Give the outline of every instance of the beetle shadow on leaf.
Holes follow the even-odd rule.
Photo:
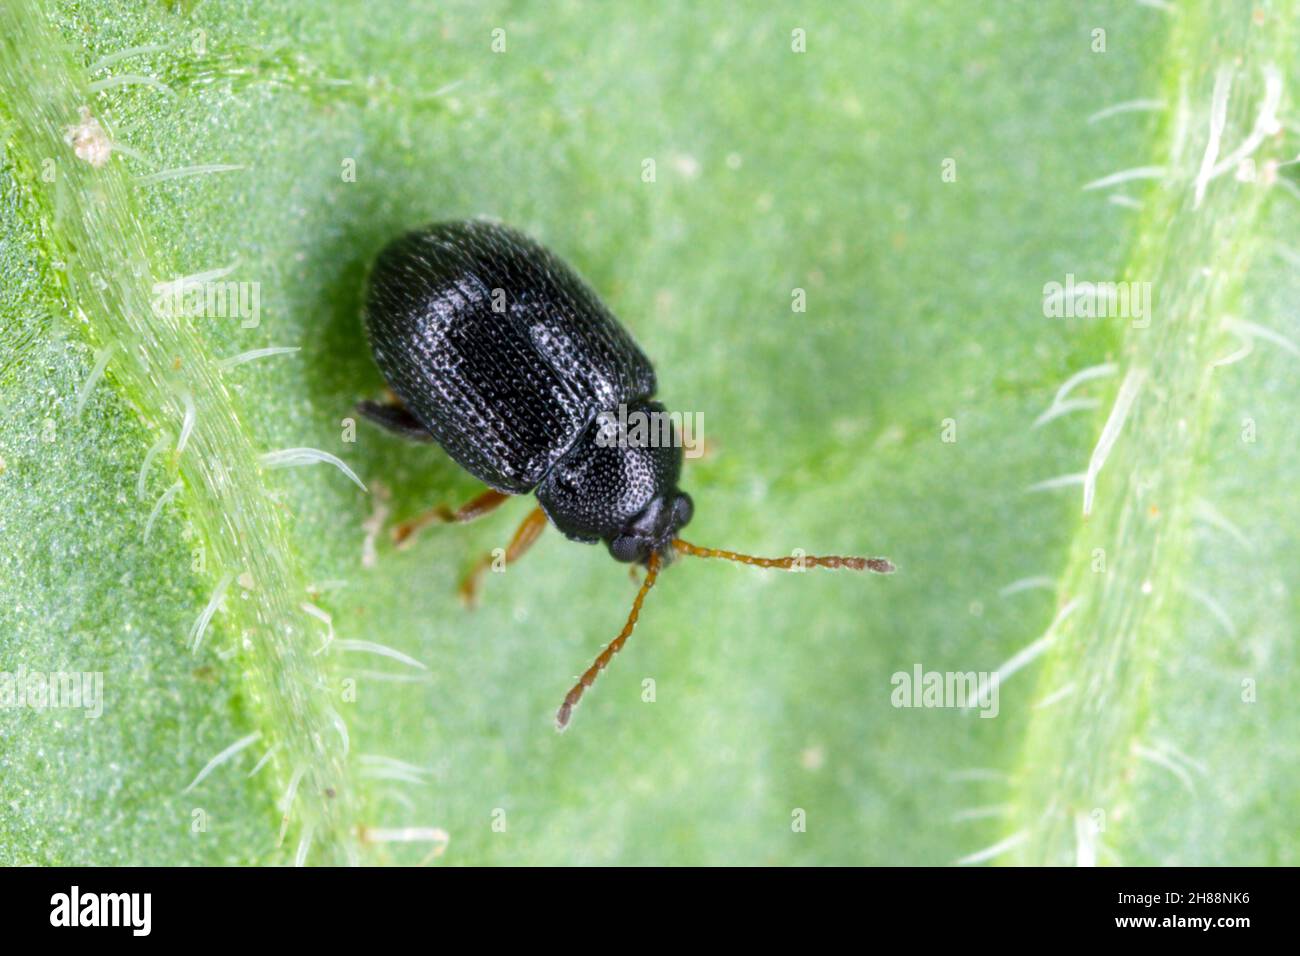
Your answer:
[[[365,285],[371,264],[384,245],[405,231],[423,224],[378,191],[353,183],[339,190],[338,229],[308,251],[309,274],[327,277],[316,290],[309,309],[318,318],[313,333],[303,344],[303,359],[313,407],[330,416],[342,430],[346,418],[355,421],[355,454],[348,456],[368,485],[379,481],[391,491],[394,519],[401,520],[439,503],[457,504],[482,488],[435,444],[419,444],[392,434],[359,415],[354,405],[362,399],[383,400],[386,385],[372,358],[363,323]]]

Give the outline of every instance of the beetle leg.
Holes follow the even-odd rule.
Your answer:
[[[356,403],[356,410],[364,417],[393,433],[410,440],[429,443],[434,441],[433,437],[410,411],[395,398],[388,403],[384,403],[366,400]]]
[[[442,503],[428,511],[394,527],[392,534],[395,545],[399,548],[407,547],[416,533],[430,524],[461,523],[472,521],[489,513],[511,497],[507,494],[490,489],[455,510]]]
[[[503,570],[523,556],[544,530],[547,523],[547,517],[541,507],[536,507],[526,517],[516,531],[504,553],[499,569]],[[459,588],[459,593],[463,602],[472,608],[476,603],[481,584],[482,575],[490,568],[495,568],[494,563],[497,559],[495,552],[481,557],[462,581]]]

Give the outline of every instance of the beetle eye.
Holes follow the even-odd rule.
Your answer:
[[[673,506],[674,527],[679,529],[688,524],[693,516],[693,502],[689,495],[681,492],[675,500]]]
[[[609,550],[612,557],[617,561],[629,563],[641,560],[644,556],[643,544],[642,539],[628,535],[620,535],[612,540],[609,544]]]

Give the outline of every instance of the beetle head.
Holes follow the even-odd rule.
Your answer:
[[[672,494],[655,498],[613,538],[608,541],[608,549],[616,560],[629,563],[646,563],[652,554],[657,552],[666,558],[671,556],[670,545],[678,530],[689,522],[693,514],[693,503],[689,495],[674,489]]]
[[[551,521],[569,538],[587,542],[604,541],[615,560],[631,563],[647,563],[653,553],[668,558],[672,539],[693,517],[692,499],[677,488],[684,453],[675,428],[669,425],[643,441],[610,427],[609,417],[598,418],[554,465],[535,493]],[[646,402],[631,407],[627,413],[664,413],[662,404]]]

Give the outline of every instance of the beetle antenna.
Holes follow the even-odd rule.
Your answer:
[[[678,538],[672,541],[673,548],[682,553],[703,558],[718,558],[754,566],[792,571],[815,567],[834,569],[845,568],[858,571],[869,571],[881,574],[889,574],[895,572],[895,567],[891,561],[882,557],[796,555],[780,558],[759,557],[720,549],[700,547]]]
[[[555,720],[557,732],[565,730],[571,719],[573,711],[586,691],[595,681],[601,672],[621,649],[635,628],[644,599],[655,583],[661,564],[661,557],[657,551],[651,554],[648,563],[648,573],[635,598],[626,623],[618,635],[597,657],[575,685],[570,689],[556,715]]]

